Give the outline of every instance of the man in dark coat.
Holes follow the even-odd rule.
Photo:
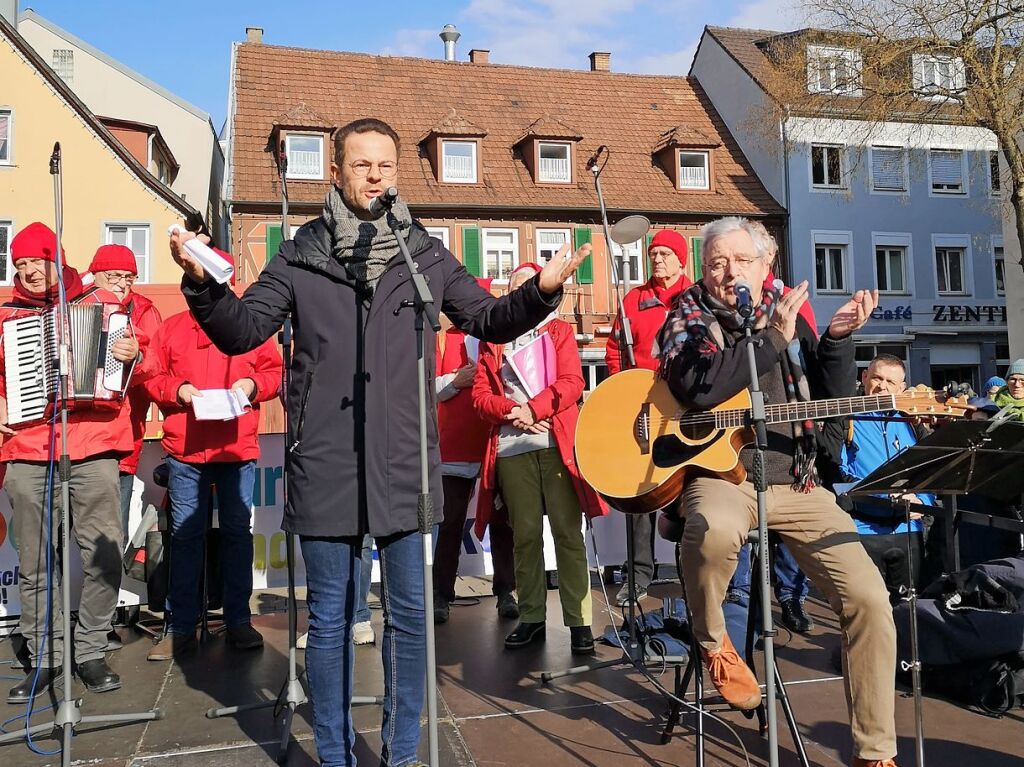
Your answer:
[[[182,235],[171,236],[171,253],[186,273],[181,286],[190,308],[214,343],[228,354],[242,354],[273,335],[290,312],[294,328],[294,352],[288,401],[289,496],[282,527],[299,536],[306,572],[310,628],[306,660],[316,742],[322,766],[353,765],[354,734],[350,714],[353,661],[350,634],[359,580],[359,556],[363,533],[375,538],[382,570],[384,701],[382,764],[402,767],[416,763],[425,673],[423,562],[416,509],[419,484],[416,348],[413,310],[397,310],[414,295],[409,272],[385,218],[370,213],[370,202],[398,180],[399,137],[388,124],[368,118],[348,124],[335,134],[331,189],[321,217],[304,225],[280,250],[240,300],[226,287],[207,280],[203,268],[181,248]],[[572,255],[566,248],[526,287],[500,299],[486,292],[438,240],[430,238],[401,201],[392,210],[396,218],[411,222],[406,240],[419,271],[425,275],[437,306],[465,333],[495,343],[509,342],[558,308],[563,282],[591,251],[588,244]],[[443,507],[433,384],[434,354],[427,354],[430,480],[437,523]],[[432,350],[436,341],[428,326],[425,347]]]

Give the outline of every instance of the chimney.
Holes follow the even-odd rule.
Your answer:
[[[18,0],[0,0],[0,16],[3,16],[16,30],[18,26]]]
[[[456,61],[455,45],[461,35],[453,24],[446,24],[439,35],[444,43],[445,51],[445,61]]]
[[[257,27],[246,27],[246,41],[249,43],[262,44],[263,28]]]
[[[600,52],[596,51],[589,54],[590,68],[591,71],[610,71],[610,58],[611,54],[608,52]]]
[[[469,56],[470,62],[476,64],[489,64],[489,50],[485,49],[470,49]]]

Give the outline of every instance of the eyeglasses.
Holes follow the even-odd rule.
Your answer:
[[[738,269],[743,270],[750,267],[755,262],[760,260],[759,257],[752,257],[743,256],[732,259],[722,258],[716,258],[706,263],[704,271],[716,275],[724,274],[730,263],[734,264]]]
[[[1015,376],[1007,379],[1007,386],[1024,386],[1024,377]]]
[[[136,281],[136,275],[128,273],[126,274],[118,274],[109,272],[105,272],[105,279],[112,283],[123,283],[130,286]]]
[[[393,178],[397,173],[397,162],[387,161],[376,163],[372,163],[365,161],[358,161],[353,163],[349,164],[349,168],[357,177],[364,178],[368,176],[372,167],[376,166],[381,177],[384,178]]]

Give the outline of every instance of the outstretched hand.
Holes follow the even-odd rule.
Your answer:
[[[575,271],[585,258],[591,254],[593,246],[589,243],[585,243],[572,254],[570,247],[566,242],[543,268],[539,276],[539,287],[542,293],[549,295],[554,295]]]
[[[849,301],[839,308],[830,321],[828,332],[831,337],[836,339],[845,338],[862,327],[867,322],[878,303],[878,291],[858,290]]]
[[[198,283],[204,282],[207,278],[205,271],[201,265],[184,249],[184,243],[191,239],[197,238],[205,244],[209,244],[210,238],[204,235],[198,235],[194,233],[180,229],[170,235],[169,244],[171,254],[173,259],[182,269],[184,273],[194,281]]]

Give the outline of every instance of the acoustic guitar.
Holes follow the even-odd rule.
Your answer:
[[[744,390],[709,411],[690,410],[680,405],[665,383],[652,371],[632,368],[607,378],[589,395],[580,411],[575,438],[576,461],[582,477],[615,508],[628,513],[645,513],[658,510],[678,498],[689,475],[717,476],[739,484],[747,477],[738,455],[741,449],[755,440],[750,423],[750,392]],[[962,417],[971,410],[963,397],[952,398],[920,386],[895,395],[878,395],[766,405],[767,423],[795,422],[882,411],[897,411],[916,417]]]

